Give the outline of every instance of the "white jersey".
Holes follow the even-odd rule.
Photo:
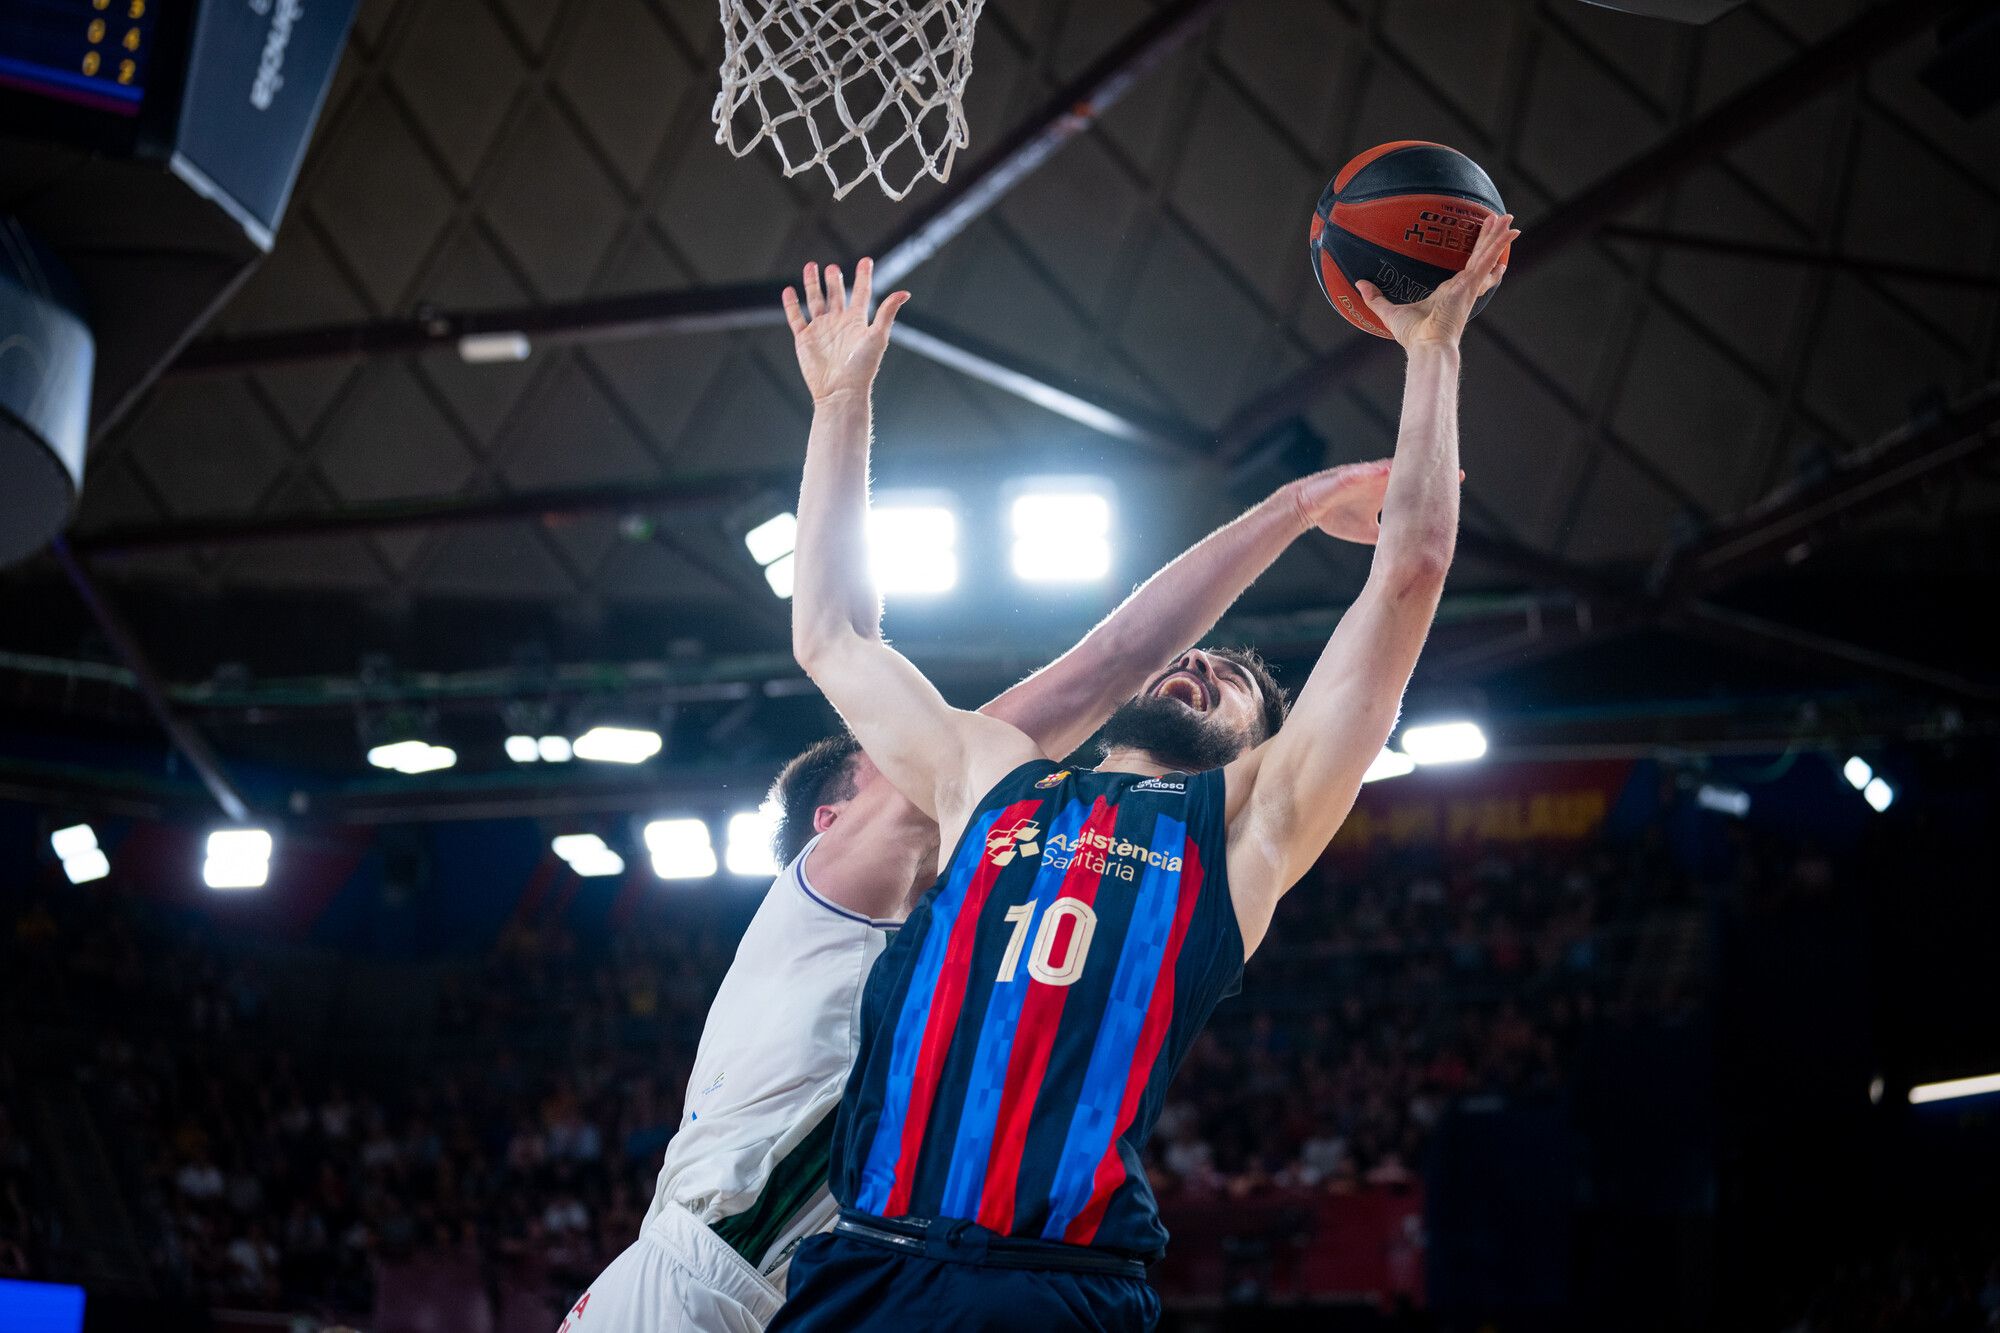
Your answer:
[[[766,1276],[780,1282],[797,1241],[830,1225],[836,1210],[827,1185],[827,1159],[835,1114],[857,1051],[864,982],[897,922],[875,921],[837,906],[815,893],[805,873],[816,837],[774,881],[741,941],[707,1016],[677,1132],[669,1143],[647,1223],[671,1207],[685,1208]]]

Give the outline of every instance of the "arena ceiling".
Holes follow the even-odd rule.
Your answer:
[[[1963,120],[1917,81],[1936,25],[1853,0],[1754,0],[1707,28],[1676,27],[1566,0],[1240,0],[1222,4],[990,0],[968,99],[973,138],[952,182],[892,204],[866,186],[837,204],[821,179],[783,179],[767,152],[732,159],[708,124],[721,36],[711,0],[365,0],[275,250],[185,360],[95,446],[72,545],[162,677],[169,703],[229,754],[340,767],[371,699],[433,709],[470,699],[498,719],[514,671],[545,682],[571,670],[641,701],[790,699],[783,616],[738,540],[794,484],[808,417],[782,326],[701,317],[770,304],[803,260],[887,253],[971,185],[992,193],[907,277],[927,347],[894,351],[878,392],[880,481],[984,494],[1024,471],[1102,473],[1120,488],[1123,587],[1276,476],[1268,440],[1303,420],[1328,462],[1387,454],[1398,402],[1398,362],[1332,316],[1306,271],[1305,226],[1325,178],[1359,148],[1397,137],[1450,142],[1485,165],[1527,230],[1513,277],[1468,338],[1464,419],[1467,539],[1426,679],[1438,690],[1475,691],[1531,666],[1583,693],[1614,674],[1637,696],[1887,687],[1901,698],[1982,708],[2000,692],[1952,617],[1995,574],[1993,428],[2000,411],[2000,112]],[[134,679],[49,559],[10,571],[9,708],[22,726],[70,714],[141,726]],[[975,587],[941,611],[891,609],[892,629],[968,687],[1035,660],[1107,608],[1116,590],[1046,605]],[[1361,581],[1363,560],[1329,547],[1291,554],[1247,600],[1239,629],[1303,656]],[[1148,34],[1156,68],[1004,191],[985,172]],[[526,362],[468,365],[438,332],[483,311],[550,315]],[[1108,411],[1096,427],[1045,407],[1051,389]]]

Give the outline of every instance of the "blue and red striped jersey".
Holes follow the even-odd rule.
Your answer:
[[[1219,771],[1150,778],[1033,762],[1010,773],[982,800],[941,877],[878,961],[864,990],[858,1058],[835,1124],[831,1187],[842,1206],[878,1216],[969,1220],[1004,1236],[1099,1247],[1146,1259],[1160,1254],[1167,1238],[1143,1166],[1143,1152],[1172,1075],[1215,1006],[1240,980],[1245,954],[1226,878],[1223,774]]]

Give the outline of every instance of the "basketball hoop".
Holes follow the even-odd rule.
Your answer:
[[[962,97],[971,73],[974,29],[985,0],[719,0],[725,40],[720,89],[712,114],[718,141],[740,158],[768,139],[778,152],[788,177],[815,167],[825,170],[837,200],[871,176],[891,199],[903,199],[924,175],[946,181],[956,152],[969,142]]]

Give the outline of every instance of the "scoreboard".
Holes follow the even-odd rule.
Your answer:
[[[137,118],[143,104],[159,32],[159,7],[175,0],[0,0],[0,85],[20,92],[123,117]]]

